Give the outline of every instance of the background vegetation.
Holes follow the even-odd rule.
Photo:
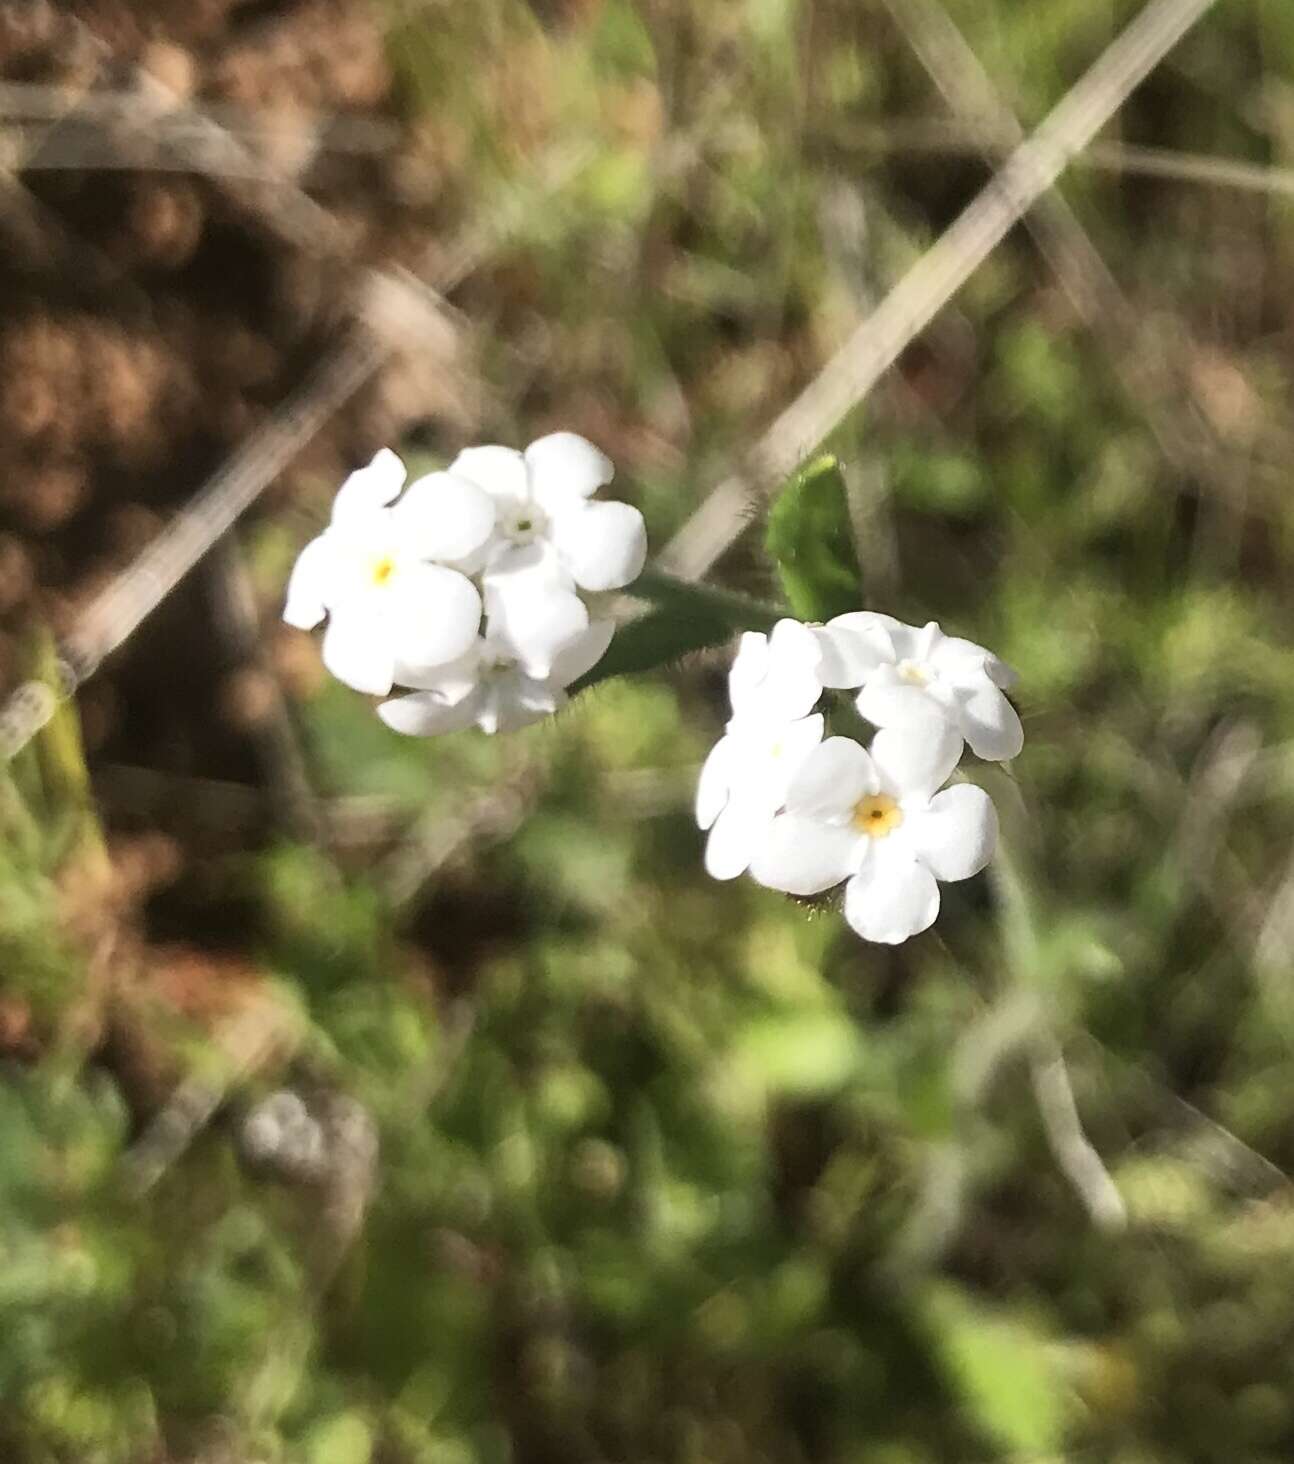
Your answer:
[[[1061,190],[1129,307],[1081,309],[1019,229],[831,442],[849,476],[870,605],[988,643],[1018,668],[1028,745],[999,797],[1012,839],[993,876],[948,890],[939,927],[896,951],[862,946],[835,913],[704,878],[689,805],[696,767],[724,719],[722,656],[589,691],[555,723],[509,739],[396,740],[361,698],[322,679],[310,640],[275,624],[284,575],[348,466],[397,438],[419,463],[567,425],[605,446],[659,546],[987,177],[1002,118],[955,119],[885,5],[854,0],[524,0],[102,4],[5,7],[0,104],[22,165],[6,192],[0,364],[0,668],[7,688],[41,668],[90,595],[287,395],[333,339],[357,264],[438,258],[515,188],[533,201],[450,296],[463,328],[451,363],[414,340],[314,439],[223,548],[15,762],[0,787],[0,1457],[15,1464],[593,1464],[919,1464],[979,1460],[1280,1461],[1294,1451],[1294,987],[1294,597],[1289,410],[1294,334],[1294,13],[1284,0],[1221,4],[1156,72]],[[1129,0],[944,0],[1010,109],[1032,126],[1137,10]],[[148,148],[185,100],[219,118],[276,176],[250,190],[223,166],[165,166]],[[1062,1169],[1055,1052],[1063,1052],[1084,1126],[1127,1207],[1122,1229]],[[777,592],[752,532],[710,578],[768,599]],[[270,226],[301,188],[340,231]],[[135,98],[122,117],[78,123],[95,88]],[[39,94],[63,99],[62,122],[23,120]],[[1186,152],[1250,167],[1200,179]],[[534,181],[574,146],[577,158],[546,194]]]

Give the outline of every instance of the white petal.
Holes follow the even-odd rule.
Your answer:
[[[738,661],[746,660],[740,671],[736,662],[729,680],[735,720],[774,723],[787,722],[804,717],[821,696],[822,686],[816,671],[821,657],[817,639],[808,627],[792,619],[783,619],[775,625],[764,649],[744,635]],[[757,674],[761,660],[763,664],[763,676]]]
[[[504,446],[487,445],[462,450],[450,465],[449,472],[456,476],[466,478],[481,488],[499,504],[517,505],[530,500],[529,478],[525,460],[520,452]]]
[[[729,798],[732,769],[731,764],[733,746],[730,738],[723,737],[714,745],[703,764],[699,775],[695,803],[695,815],[698,826],[703,830],[709,829],[721,813]]]
[[[860,714],[875,725],[882,728],[900,726],[932,719],[949,720],[950,714],[925,688],[900,680],[893,666],[882,664],[868,679],[856,698],[855,703]]]
[[[900,799],[927,800],[945,783],[955,768],[962,752],[962,738],[957,731],[941,720],[931,719],[897,728],[884,729],[876,734],[868,750],[880,777],[883,789]]]
[[[981,687],[964,699],[959,698],[957,708],[960,730],[976,756],[993,761],[1011,759],[1018,755],[1023,747],[1024,733],[1019,716],[1002,691],[984,675]]]
[[[770,749],[772,766],[759,772],[759,777],[766,783],[767,795],[775,809],[785,802],[790,787],[798,775],[806,760],[821,743],[825,727],[825,718],[819,713],[777,727]]]
[[[893,647],[896,661],[922,659],[925,648],[928,628],[917,627],[896,621],[892,625],[887,627]]]
[[[970,877],[984,868],[995,853],[999,822],[992,802],[985,790],[970,784],[957,784],[937,794],[931,801],[928,809],[908,814],[906,831],[912,848],[940,882],[956,881]]]
[[[1018,674],[996,655],[980,645],[959,637],[941,636],[931,659],[939,671],[953,681],[968,683],[982,673],[1000,689],[1009,690],[1018,680]]]
[[[718,816],[710,830],[705,853],[705,868],[714,879],[724,880],[734,879],[746,870],[754,854],[767,838],[772,822],[772,811],[761,805],[736,800],[730,802]]]
[[[730,669],[728,679],[730,699],[734,712],[745,697],[752,693],[767,674],[769,658],[768,636],[760,632],[746,631],[741,635],[737,651]]]
[[[453,661],[470,651],[478,635],[482,610],[480,595],[470,580],[455,570],[426,563],[402,567],[390,592],[390,615],[396,659],[408,667],[432,667]]]
[[[451,562],[462,561],[473,555],[489,540],[495,524],[494,500],[481,488],[469,480],[446,472],[435,472],[414,480],[392,512],[403,549],[419,558]]]
[[[982,668],[990,654],[984,647],[961,637],[941,635],[930,659],[941,671],[945,669],[954,672],[959,668],[971,667]]]
[[[323,638],[322,659],[328,670],[340,681],[358,691],[374,695],[385,695],[390,692],[393,682],[395,659],[389,623],[364,600],[333,612]]]
[[[395,680],[397,684],[420,690],[433,691],[446,704],[458,703],[474,689],[480,680],[482,651],[486,642],[479,637],[463,655],[451,661],[428,667],[397,662]]]
[[[377,707],[378,715],[385,724],[399,733],[412,736],[430,736],[462,730],[476,723],[480,700],[479,695],[470,695],[453,704],[447,704],[433,693],[419,692],[382,703]]]
[[[503,591],[487,588],[486,604],[490,636],[500,641],[533,678],[547,680],[561,654],[589,629],[588,611],[583,601],[571,591],[545,588],[530,589],[523,586]]]
[[[318,625],[325,615],[333,569],[334,545],[325,534],[317,537],[304,547],[295,564],[288,581],[283,619],[287,623],[301,629],[309,630]]]
[[[880,664],[893,661],[893,647],[886,622],[890,618],[867,612],[855,612],[834,619],[825,626],[812,628],[821,656],[817,669],[818,680],[826,688],[853,688],[861,686]]]
[[[556,432],[532,442],[523,454],[530,474],[531,491],[538,502],[550,513],[558,511],[574,498],[587,498],[612,479],[615,471],[612,461],[594,445],[579,435],[569,432]]]
[[[947,640],[937,622],[931,621],[925,624],[918,633],[917,640],[916,659],[928,662],[936,662],[939,658],[943,647]]]
[[[1002,690],[1010,690],[1019,682],[1019,674],[1014,668],[991,652],[986,656],[985,669],[990,679]]]
[[[929,927],[937,917],[940,904],[938,885],[929,870],[912,858],[874,857],[846,884],[844,910],[847,921],[860,936],[869,941],[888,944],[898,944]]]
[[[831,737],[812,750],[806,757],[788,788],[787,801],[788,811],[816,818],[847,817],[862,795],[879,790],[877,772],[868,754],[857,742],[845,737]]]
[[[787,813],[778,816],[754,852],[750,867],[755,880],[768,887],[801,896],[813,895],[839,883],[849,875],[858,836],[846,828]]]
[[[341,486],[334,501],[332,519],[334,524],[342,524],[360,519],[392,502],[399,493],[407,474],[405,466],[396,453],[385,448],[378,451],[368,465],[350,474]]]
[[[606,652],[614,636],[615,622],[611,620],[592,621],[587,629],[564,647],[553,659],[549,679],[555,686],[564,687],[571,685],[595,666]]]
[[[870,638],[877,637],[883,643],[890,644],[893,631],[902,627],[902,623],[892,616],[883,613],[871,611],[854,611],[837,616],[827,623],[827,628],[834,629],[843,628]]]
[[[544,540],[536,540],[524,545],[502,544],[492,554],[482,576],[482,583],[488,600],[493,592],[506,593],[540,593],[558,590],[575,591],[574,581],[551,544]]]
[[[578,585],[589,591],[601,591],[621,588],[637,578],[645,562],[647,547],[646,529],[642,514],[635,508],[620,501],[584,503],[558,514],[551,524],[550,537],[562,560]]]
[[[810,627],[797,620],[787,617],[776,622],[769,637],[770,670],[780,665],[815,668],[821,655],[817,639]]]

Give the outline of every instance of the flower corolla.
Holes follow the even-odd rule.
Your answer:
[[[940,911],[939,881],[959,881],[979,872],[991,858],[996,844],[997,818],[990,798],[980,787],[966,783],[943,788],[960,758],[962,739],[949,727],[933,721],[879,731],[867,750],[848,737],[830,737],[809,753],[787,791],[784,807],[752,860],[752,874],[761,884],[796,895],[812,896],[845,881],[844,914],[854,931],[869,941],[897,944],[929,927]]]
[[[611,622],[591,619],[584,595],[623,587],[638,576],[646,556],[643,516],[629,504],[592,498],[613,477],[613,464],[592,444],[573,433],[558,432],[531,443],[524,453],[500,446],[472,447],[461,452],[447,471],[429,473],[405,487],[406,466],[387,448],[347,478],[338,492],[329,526],[303,549],[289,580],[284,620],[308,630],[327,618],[322,658],[333,675],[358,691],[386,697],[396,685],[416,693],[385,703],[379,713],[395,729],[423,736],[474,725],[491,732],[526,725],[564,705],[567,687],[598,661],[611,641]]]
[[[979,757],[1000,761],[1021,751],[1021,721],[1003,692],[1015,676],[997,656],[972,642],[944,635],[934,622],[920,629],[874,612],[855,612],[818,626],[780,620],[770,635],[745,634],[728,677],[732,716],[701,769],[696,798],[696,822],[707,832],[706,868],[715,878],[732,879],[747,869],[762,885],[807,898],[845,882],[845,919],[866,940],[896,944],[929,927],[939,911],[939,883],[968,878],[985,867],[997,846],[997,817],[987,793],[970,783],[946,786],[967,743]],[[867,749],[849,737],[824,737],[824,716],[815,708],[824,691],[855,690],[857,711],[879,728]]]
[[[918,628],[876,612],[852,612],[813,630],[820,649],[819,676],[824,688],[859,688],[856,704],[861,715],[878,727],[903,726],[933,718],[943,720],[961,735],[977,756],[990,761],[1015,758],[1023,744],[1023,731],[1018,715],[1003,692],[1015,682],[1015,674],[994,654],[968,640],[944,635],[935,621]]]
[[[383,696],[409,671],[453,659],[467,651],[479,629],[483,604],[478,588],[456,565],[485,545],[493,529],[494,507],[477,486],[444,473],[432,473],[415,481],[401,494],[407,476],[405,466],[393,452],[381,450],[370,463],[348,476],[335,498],[330,525],[304,548],[289,579],[284,620],[302,629],[311,629],[327,616],[322,655],[326,666],[338,679],[357,690]]]

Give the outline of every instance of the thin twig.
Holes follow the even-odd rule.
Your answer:
[[[1070,161],[1073,167],[1124,175],[1152,177],[1209,187],[1271,195],[1294,196],[1294,169],[1205,153],[1132,144],[1112,139],[1095,141]],[[939,156],[1009,155],[1015,144],[1009,133],[982,116],[951,119],[916,116],[894,118],[882,124],[847,125],[818,136],[818,144],[834,152],[863,151],[879,154],[929,154]]]
[[[770,493],[859,404],[912,340],[917,337],[1042,194],[1054,184],[1072,156],[1081,150],[1181,37],[1212,7],[1216,0],[1152,0],[1025,142],[1021,144],[977,198],[908,272],[809,385],[759,439],[741,471],[722,481],[667,545],[660,562],[685,578],[701,577],[739,535],[746,521],[746,506],[752,495]]]
[[[199,108],[190,103],[180,116],[157,116],[156,106],[137,88],[98,87],[79,91],[36,83],[1,82],[0,87],[0,120],[49,122],[66,120],[99,123],[114,121],[166,128],[192,126],[189,114],[198,111],[204,119],[247,141],[287,138],[325,138],[328,150],[361,153],[386,151],[397,143],[402,133],[396,124],[378,119],[321,112],[285,116],[269,110],[205,100]]]
[[[1273,1162],[1211,1116],[1175,1092],[1158,1077],[1114,1051],[1088,1032],[1078,1032],[1075,1039],[1090,1049],[1105,1065],[1116,1067],[1125,1078],[1131,1079],[1162,1114],[1164,1121],[1179,1125],[1189,1133],[1191,1156],[1207,1168],[1212,1179],[1255,1197],[1265,1197],[1294,1188],[1294,1181]]]
[[[1084,1132],[1063,1055],[1057,1043],[1049,1037],[1037,1038],[1030,1056],[1030,1070],[1033,1088],[1044,1130],[1056,1161],[1073,1186],[1094,1224],[1105,1230],[1123,1229],[1128,1221],[1126,1205],[1099,1155]]]
[[[384,343],[363,325],[355,325],[338,348],[272,418],[238,448],[183,511],[164,529],[130,566],[93,600],[61,651],[77,685],[93,674],[105,657],[121,646],[136,628],[204,556],[332,414],[374,372],[385,354]]]
[[[882,452],[873,451],[842,465],[852,533],[859,562],[867,566],[869,584],[878,602],[891,601],[898,592],[901,572],[889,468]],[[833,264],[859,320],[871,313],[876,304],[868,247],[869,219],[859,185],[839,178],[823,186],[818,212],[818,230],[826,258]],[[891,381],[906,410],[921,411],[925,403],[896,375]]]
[[[81,283],[89,282],[131,292],[139,303],[148,303],[144,291],[126,278],[122,265],[68,227],[61,215],[30,191],[19,176],[34,161],[41,143],[58,135],[64,123],[74,115],[79,98],[64,96],[61,109],[51,108],[52,123],[38,140],[16,137],[0,138],[6,145],[0,148],[0,220],[27,253],[61,268],[65,278]],[[107,58],[106,47],[82,29],[87,44],[95,51],[100,67]]]
[[[136,82],[142,95],[167,108],[170,125],[182,122],[192,130],[185,140],[184,155],[195,170],[217,174],[228,192],[251,207],[258,220],[268,222],[280,238],[315,255],[345,253],[346,236],[335,218],[304,191],[286,171],[253,152],[211,117],[183,104],[173,91],[144,69],[136,69]]]
[[[1232,471],[1205,416],[1198,407],[1189,419],[1171,407],[1184,390],[1165,353],[1146,337],[1134,309],[1076,215],[1059,192],[1043,195],[1024,221],[1056,273],[1077,312],[1102,343],[1127,394],[1139,407],[1166,460],[1180,473],[1207,475],[1216,494],[1230,500]],[[938,0],[882,0],[898,28],[903,32],[960,123],[987,116],[995,133],[1016,145],[1026,136],[1022,125],[1003,101],[969,44]]]

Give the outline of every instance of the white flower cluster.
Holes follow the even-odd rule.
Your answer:
[[[985,760],[1008,759],[1019,753],[1024,738],[1019,718],[1003,692],[1015,676],[995,655],[966,640],[945,636],[933,622],[919,630],[880,613],[856,612],[817,627],[782,619],[769,634],[745,633],[728,679],[733,716],[702,768],[696,798],[697,824],[709,832],[705,867],[716,879],[733,879],[748,869],[762,885],[807,897],[846,881],[844,913],[852,928],[866,940],[896,945],[933,924],[940,906],[938,882],[964,879],[983,869],[996,849],[997,817],[987,793],[970,783],[944,787],[960,760],[964,743]],[[824,737],[824,717],[813,708],[827,689],[855,689],[858,712],[879,728],[867,750],[849,737]]]
[[[385,697],[397,685],[414,690],[377,708],[384,722],[401,733],[428,736],[476,725],[489,733],[512,730],[554,713],[566,700],[566,688],[599,661],[612,639],[612,622],[592,619],[584,594],[619,589],[638,577],[646,556],[646,531],[640,512],[627,504],[592,497],[615,473],[611,461],[583,437],[563,431],[538,439],[523,452],[500,446],[479,446],[462,451],[446,471],[430,473],[405,486],[407,470],[397,455],[386,448],[344,482],[335,499],[330,525],[300,555],[289,581],[284,620],[306,630],[327,619],[322,658],[334,677],[362,692]]]

